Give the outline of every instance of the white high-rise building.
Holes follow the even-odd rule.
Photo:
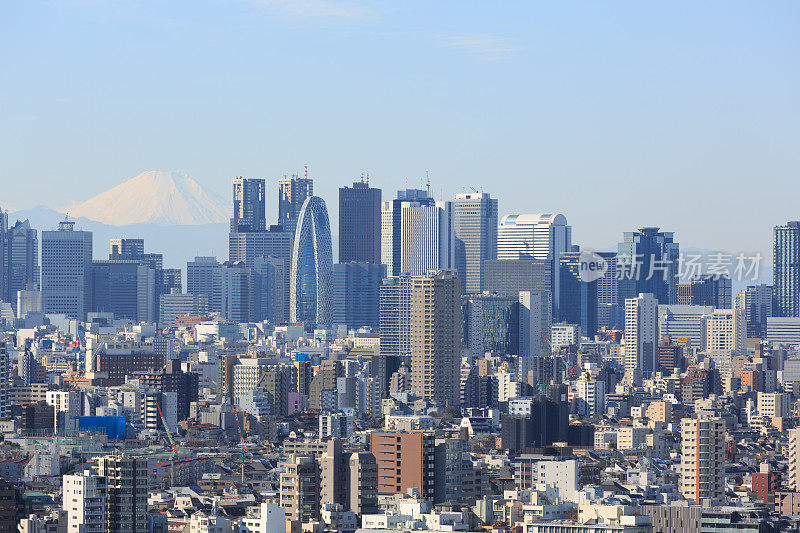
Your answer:
[[[690,305],[658,305],[658,320],[659,334],[662,338],[667,334],[676,342],[683,343],[685,338],[689,341],[688,345],[697,349],[701,348],[703,333],[703,317],[714,312],[714,307],[710,306]]]
[[[492,199],[488,193],[457,193],[453,202],[453,228],[455,248],[455,267],[462,282],[462,294],[473,294],[481,292],[484,287],[484,261],[497,259],[498,211],[498,199]]]
[[[57,231],[42,231],[42,291],[43,309],[45,313],[64,314],[71,318],[84,320],[91,304],[92,264],[92,232],[74,230],[74,222],[65,221],[60,223]]]
[[[67,514],[67,533],[104,533],[106,529],[106,517],[107,483],[105,477],[91,474],[88,470],[78,474],[62,476],[62,508]]]
[[[746,338],[747,332],[744,309],[718,309],[703,317],[703,335],[701,349],[707,353],[714,355],[746,355]]]
[[[651,293],[641,293],[635,298],[629,298],[625,300],[625,351],[626,371],[639,370],[642,375],[648,375],[656,369],[656,363],[658,339],[658,300]]]
[[[604,412],[605,388],[605,382],[597,379],[587,373],[583,373],[574,383],[574,394],[576,401],[578,414],[590,416]]]
[[[426,205],[416,202],[403,202],[401,210],[401,273],[416,277],[425,275],[432,270],[451,269],[454,264],[453,223],[453,207],[451,202],[438,202],[434,205]]]
[[[512,214],[502,217],[498,231],[497,244],[497,259],[540,259],[550,261],[551,279],[551,291],[553,295],[553,316],[559,316],[558,311],[560,295],[560,260],[564,252],[570,251],[572,246],[571,233],[571,226],[567,225],[567,218],[562,214]]]
[[[529,291],[521,291],[519,295],[519,353],[520,357],[550,355],[550,351],[546,337],[551,329],[551,311],[552,305],[550,291],[533,292]]]

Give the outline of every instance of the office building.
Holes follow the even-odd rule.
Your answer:
[[[412,391],[422,398],[438,402],[446,406],[454,406],[459,404],[459,395],[461,348],[461,308],[460,281],[454,271],[431,271],[426,276],[412,279],[411,306],[411,367]]]
[[[767,331],[766,340],[771,343],[791,345],[800,344],[800,317],[769,317],[767,320]]]
[[[92,312],[112,312],[115,319],[126,319],[138,322],[155,322],[157,318],[158,303],[156,281],[156,271],[143,261],[137,260],[94,260],[92,264]]]
[[[452,202],[438,202],[434,205],[426,205],[415,202],[405,202],[401,204],[400,257],[400,273],[415,276],[421,276],[432,270],[452,268],[454,259]]]
[[[408,356],[411,352],[411,300],[412,278],[408,275],[388,277],[383,280],[379,290],[380,315],[379,319],[380,341],[380,353],[385,356]]]
[[[248,179],[240,177],[232,180],[232,211],[230,223],[230,231],[241,233],[266,231],[266,184],[264,179]]]
[[[690,285],[691,305],[697,305],[712,306],[718,309],[730,309],[732,306],[732,283],[730,278],[726,276],[703,275],[691,280]]]
[[[714,312],[714,307],[708,306],[682,305],[658,305],[658,327],[660,336],[668,336],[675,342],[679,342],[691,348],[701,349],[703,334],[703,317]]]
[[[604,328],[609,329],[617,329],[623,321],[620,310],[618,295],[618,284],[616,267],[617,263],[617,256],[616,252],[595,252],[605,261],[606,269],[604,275],[597,280],[597,294],[598,308],[597,315],[598,329]]]
[[[333,317],[333,269],[330,224],[325,203],[320,197],[310,196],[304,202],[298,217],[292,254],[290,278],[290,321],[311,324],[331,324]]]
[[[107,498],[106,502],[107,522],[106,533],[148,533],[148,510],[147,506],[148,488],[148,467],[146,458],[130,456],[126,454],[117,454],[98,458],[98,475],[105,477],[107,484]]]
[[[145,248],[144,239],[138,238],[111,238],[109,245],[109,259],[135,259],[139,258],[145,254]]]
[[[462,294],[470,294],[479,293],[484,290],[484,261],[497,259],[498,217],[498,199],[492,199],[488,193],[457,193],[452,203],[454,255],[455,262],[453,266],[462,282]]]
[[[354,182],[352,187],[340,187],[339,192],[339,263],[359,262],[377,264],[381,262],[381,190],[370,186],[362,178],[362,182]]]
[[[213,289],[209,299],[210,311],[220,313],[222,317],[235,322],[242,323],[257,321],[261,319],[261,284],[259,275],[240,262],[225,262],[216,267],[213,272]]]
[[[747,328],[747,338],[753,338],[764,339],[767,334],[767,322],[768,318],[773,316],[774,298],[773,286],[764,284],[749,286],[737,294],[735,305],[735,309],[740,309],[744,311]]]
[[[378,474],[378,494],[405,494],[410,489],[417,489],[422,497],[433,497],[435,488],[434,470],[435,466],[435,436],[429,433],[419,432],[408,433],[404,432],[372,432],[371,437],[371,443],[370,450],[376,461]]]
[[[774,292],[775,316],[782,317],[795,317],[800,316],[800,221],[790,221],[786,225],[774,227],[773,253],[773,284]]]
[[[333,324],[345,324],[348,328],[355,329],[365,326],[377,331],[380,324],[380,291],[385,272],[385,266],[379,263],[355,262],[334,264],[333,281]]]
[[[485,291],[496,292],[505,296],[516,295],[520,292],[528,291],[533,293],[546,291],[550,293],[550,268],[547,260],[526,260],[491,260],[485,262]]]
[[[735,309],[716,309],[711,313],[703,316],[703,335],[701,349],[709,355],[726,355],[741,356],[746,355],[746,326],[743,310]]]
[[[293,235],[296,224],[303,206],[307,198],[313,196],[313,180],[308,178],[306,171],[306,175],[303,179],[294,175],[290,178],[286,178],[279,180],[278,202],[278,225],[282,226],[284,230]]]
[[[29,220],[17,222],[7,230],[5,241],[5,263],[0,263],[7,271],[7,294],[0,293],[0,298],[13,304],[16,302],[18,291],[29,289],[38,289],[40,272],[39,261],[39,243],[36,229],[31,228]]]
[[[256,258],[253,270],[259,275],[261,284],[260,292],[261,302],[261,317],[273,324],[282,324],[288,322],[288,283],[289,259],[279,258],[268,256],[260,256]]]
[[[496,293],[483,292],[479,294],[471,294],[462,296],[462,306],[463,338],[466,345],[467,352],[472,359],[482,358],[488,352],[499,355],[519,355],[519,331],[520,303],[518,298],[501,296]]]
[[[74,230],[74,222],[64,221],[59,224],[57,231],[42,231],[42,294],[44,313],[63,314],[76,319],[83,320],[90,308],[92,300],[91,288],[92,284],[92,232]]]
[[[205,294],[210,298],[213,292],[214,270],[220,265],[215,257],[195,257],[193,261],[187,262],[187,293],[196,295],[201,294]]]
[[[723,497],[725,490],[725,474],[724,470],[725,462],[724,452],[725,448],[725,433],[724,422],[720,419],[690,419],[686,418],[681,420],[681,454],[680,477],[680,490],[686,499],[699,505],[704,499],[717,499]]]
[[[551,317],[552,305],[549,291],[538,292],[520,291],[518,295],[519,329],[519,357],[535,357],[549,355],[550,351],[547,336],[551,328]]]
[[[618,299],[622,308],[628,298],[636,298],[639,294],[646,293],[652,294],[661,305],[675,303],[677,296],[679,253],[679,245],[674,240],[673,232],[660,232],[658,227],[640,227],[637,231],[624,233],[623,242],[618,244],[617,259]]]
[[[656,368],[656,354],[658,342],[658,300],[651,294],[640,294],[636,297],[625,299],[625,367],[626,371],[638,371],[643,376],[649,376]]]
[[[396,199],[381,203],[381,261],[387,268],[387,276],[398,276],[401,272],[402,203],[411,202],[424,206],[431,206],[436,203],[427,190],[408,189],[398,191]]]
[[[504,260],[534,259],[548,262],[548,279],[550,284],[549,289],[553,294],[553,308],[554,316],[559,316],[560,284],[560,260],[563,253],[572,250],[572,228],[567,223],[566,217],[561,214],[513,214],[502,217],[498,233],[498,246],[497,259]]]
[[[598,330],[597,310],[598,312],[597,280],[583,281],[581,270],[581,251],[572,251],[563,253],[559,263],[560,295],[561,301],[558,307],[560,311],[559,321],[580,325],[583,334],[592,339]]]

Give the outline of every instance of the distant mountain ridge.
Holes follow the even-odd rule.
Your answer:
[[[151,224],[163,226],[182,225],[197,225],[223,223],[227,221],[227,210],[222,200],[206,190],[183,172],[146,171],[122,183],[81,203],[62,209],[72,217],[88,219],[114,226],[126,226],[134,224]]]

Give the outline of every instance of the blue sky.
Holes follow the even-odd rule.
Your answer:
[[[317,189],[336,218],[336,189],[367,170],[386,198],[399,188],[418,185],[429,170],[435,195],[446,197],[474,186],[500,198],[500,212],[565,212],[579,244],[605,248],[634,226],[657,225],[674,232],[682,245],[737,251],[769,251],[772,225],[800,217],[800,3],[784,1],[632,2],[373,2],[318,0],[196,0],[190,1],[30,0],[6,4],[0,23],[0,202],[22,209],[41,203],[56,207],[83,200],[145,170],[182,170],[227,199],[229,178],[238,175],[277,179],[308,164]],[[269,217],[275,217],[275,194],[269,196]]]

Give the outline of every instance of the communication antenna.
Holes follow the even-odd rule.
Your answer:
[[[308,164],[304,165],[304,175],[307,180],[308,177]]]
[[[431,189],[431,185],[429,175],[429,171],[426,170],[426,184],[428,196],[430,196]]]
[[[366,183],[368,186],[369,182],[369,173],[367,170],[366,175]]]

